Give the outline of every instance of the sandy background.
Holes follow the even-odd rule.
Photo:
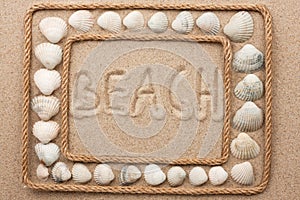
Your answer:
[[[300,190],[299,156],[298,152],[300,143],[299,134],[300,127],[299,122],[299,111],[297,102],[300,98],[299,88],[300,78],[299,62],[300,36],[299,25],[297,26],[300,10],[300,2],[296,0],[292,1],[263,1],[269,8],[273,17],[273,69],[274,73],[273,90],[273,130],[272,147],[273,147],[271,179],[269,185],[264,193],[246,198],[253,199],[287,199],[291,198],[295,199],[299,198]],[[7,1],[1,0],[1,29],[0,33],[1,57],[1,72],[0,77],[2,94],[0,98],[1,125],[0,150],[1,154],[0,169],[1,178],[0,179],[0,199],[97,199],[190,199],[195,199],[200,197],[184,196],[152,195],[121,195],[99,194],[67,193],[58,193],[40,192],[25,188],[21,182],[21,135],[22,77],[23,41],[23,20],[25,12],[32,4],[41,2],[43,1]],[[241,199],[245,196],[205,196],[205,198],[218,199]],[[263,3],[260,1],[241,1],[238,3]],[[176,1],[160,1],[164,3],[172,3]],[[226,1],[227,3],[234,3],[238,1]],[[224,3],[224,1],[214,1],[217,3]],[[77,1],[63,1],[70,3]],[[202,4],[210,1],[201,1]],[[61,1],[50,1],[53,2],[63,2]]]

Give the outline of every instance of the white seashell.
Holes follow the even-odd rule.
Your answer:
[[[121,28],[121,18],[119,14],[115,12],[111,11],[106,11],[108,12],[105,12],[98,18],[97,23],[99,26],[105,30],[115,33],[116,33],[120,32]]]
[[[31,102],[31,106],[34,112],[35,111],[41,119],[46,121],[53,117],[54,116],[59,112],[60,100],[53,96],[44,96],[40,95],[33,98]]]
[[[234,93],[236,97],[242,100],[247,101],[254,101],[259,99],[262,97],[264,90],[262,81],[255,75],[253,74],[248,74],[243,80],[238,83],[234,90]]]
[[[38,179],[44,181],[46,181],[47,180],[49,176],[49,172],[47,167],[43,164],[39,164],[36,170],[36,174]]]
[[[238,72],[249,73],[259,70],[263,66],[264,62],[264,57],[263,53],[250,44],[246,44],[238,51],[234,54],[233,59],[232,66],[234,70]]]
[[[83,164],[81,163],[75,163],[72,168],[72,176],[73,180],[77,183],[86,183],[90,181],[92,177],[92,175],[88,168]]]
[[[59,124],[54,121],[46,121],[48,122],[42,121],[38,121],[33,125],[33,129],[32,130],[33,134],[40,142],[44,144],[49,143],[49,142],[57,137],[59,130]]]
[[[58,146],[56,144],[52,143],[46,144],[39,143],[35,145],[35,151],[40,161],[47,166],[49,166],[51,165],[59,158],[60,154],[60,150]]]
[[[59,88],[61,84],[61,78],[60,73],[54,70],[43,69],[39,69],[39,70],[35,72],[34,77],[34,81],[37,86],[41,92],[45,95],[50,95],[54,92],[53,91]]]
[[[86,32],[88,32],[92,27],[94,23],[92,13],[87,10],[80,10],[75,12],[69,17],[68,22],[72,27],[79,31]]]
[[[135,166],[131,165],[127,165],[122,168],[120,174],[120,183],[123,185],[127,185],[131,184],[135,182],[139,179],[140,179],[142,174],[140,170]]]
[[[177,32],[182,34],[186,34],[191,32],[193,28],[194,24],[194,20],[192,14],[190,12],[186,11],[183,11],[179,13],[176,18],[172,23],[172,28]]]
[[[240,159],[250,159],[254,158],[258,155],[260,151],[260,147],[259,146],[248,134],[244,133],[240,133],[237,138],[236,138],[232,140],[230,148],[233,155],[234,156]]]
[[[155,186],[162,184],[166,179],[166,175],[164,173],[160,168],[158,165],[152,164],[150,164],[146,166],[144,172],[144,176],[146,183],[150,185]]]
[[[48,69],[54,69],[62,60],[62,49],[59,45],[48,43],[42,43],[35,47],[35,55],[40,62]]]
[[[251,38],[253,33],[254,26],[253,25],[253,20],[250,14],[251,13],[249,13],[245,11],[241,11],[232,16],[229,22],[224,28],[224,33],[234,42],[244,42]]]
[[[127,29],[133,31],[137,31],[141,30],[144,26],[144,18],[142,13],[138,11],[131,11],[123,20],[124,27],[125,25]]]
[[[208,177],[209,175],[209,179],[212,185],[220,185],[224,183],[227,179],[228,177],[228,173],[220,166],[215,166],[217,167],[212,167],[209,172]]]
[[[195,186],[199,186],[205,183],[206,181],[207,183],[208,177],[204,169],[200,167],[195,167],[190,171],[189,176],[189,180],[191,184]]]
[[[240,184],[245,185],[250,185],[254,183],[254,175],[253,168],[250,162],[245,162],[238,164],[234,165],[232,169],[231,170],[231,176],[233,179],[235,181]]]
[[[161,12],[156,12],[158,13],[153,14],[151,18],[150,18],[148,22],[148,26],[153,32],[157,33],[161,33],[165,32],[168,28],[168,19],[165,13]]]
[[[67,26],[66,22],[62,19],[58,17],[47,17],[43,19],[42,19],[39,24],[39,28],[42,34],[52,43],[58,43],[67,33]]]
[[[261,128],[263,123],[263,114],[262,110],[258,107],[257,108],[256,104],[250,101],[248,101],[237,111],[233,119],[233,128],[237,129],[241,131],[250,132],[255,131]]]
[[[167,178],[168,182],[170,185],[170,186],[174,187],[182,185],[184,181],[186,176],[186,172],[180,167],[179,166],[175,166],[170,168],[167,174]]]
[[[57,162],[52,169],[52,174],[51,172],[53,180],[58,183],[63,182],[64,182],[70,179],[72,175],[71,174],[71,173],[67,166],[64,162]]]
[[[217,16],[212,12],[207,12],[203,14],[196,20],[196,25],[199,27],[202,32],[208,35],[214,35],[218,34],[218,33],[220,29],[220,22]]]
[[[94,171],[94,178],[97,184],[102,185],[108,185],[113,181],[115,177],[113,172],[110,166],[106,164],[101,164],[97,165]]]

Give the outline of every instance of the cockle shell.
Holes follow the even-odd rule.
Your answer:
[[[179,13],[176,18],[172,23],[172,28],[177,32],[183,34],[187,34],[191,32],[194,26],[194,21],[193,17],[191,13],[187,11],[183,11]]]
[[[251,38],[253,33],[254,26],[253,25],[253,20],[249,12],[243,11],[241,11],[232,16],[229,22],[224,28],[224,33],[234,42],[244,42]]]
[[[39,28],[42,34],[52,43],[58,43],[67,33],[67,26],[66,22],[62,19],[58,17],[47,17],[43,19],[42,19],[39,24]]]
[[[157,33],[161,33],[165,32],[168,28],[168,19],[165,13],[161,12],[156,12],[158,13],[153,14],[151,18],[150,18],[148,22],[148,26],[153,32]]]
[[[98,18],[97,23],[99,26],[105,30],[115,33],[116,33],[120,32],[121,28],[121,18],[119,14],[115,12],[111,11],[106,11]]]
[[[238,164],[234,165],[232,169],[231,170],[231,176],[233,179],[235,181],[240,184],[245,185],[250,185],[254,183],[254,175],[253,168],[250,162],[245,162]]]
[[[90,11],[86,10],[79,10],[75,12],[69,17],[68,22],[72,27],[79,31],[86,32],[88,32],[92,27],[94,23],[92,14]]]
[[[230,147],[232,155],[240,159],[250,159],[254,158],[259,154],[260,150],[260,148],[256,141],[251,138],[248,134],[244,133],[240,133],[237,138],[233,139]]]
[[[138,11],[131,11],[123,20],[124,27],[125,25],[127,29],[133,31],[137,31],[141,30],[144,26],[144,18],[142,13]]]
[[[106,164],[100,164],[98,165],[97,165],[94,171],[94,179],[97,184],[102,185],[108,185],[114,180],[115,176],[110,166]]]
[[[52,172],[51,172],[53,180],[58,183],[63,182],[64,182],[70,179],[71,177],[72,176],[70,171],[66,164],[63,162],[57,162],[52,169]]]
[[[43,164],[39,164],[36,170],[36,174],[38,179],[44,181],[46,181],[47,180],[49,176],[49,172],[47,167]]]
[[[146,166],[144,172],[144,176],[146,183],[152,186],[156,186],[161,184],[166,180],[166,176],[163,171],[162,171],[158,165],[154,164],[150,164]]]
[[[46,121],[53,117],[54,116],[59,112],[60,100],[53,96],[47,96],[39,95],[41,96],[37,96],[32,99],[31,104],[32,110],[35,111],[42,120]]]
[[[168,182],[170,185],[170,186],[174,187],[182,185],[184,181],[186,176],[186,172],[182,168],[178,166],[173,166],[175,167],[171,167],[167,173],[167,178]]]
[[[262,81],[255,75],[253,74],[248,74],[243,80],[238,83],[234,90],[234,93],[236,97],[242,100],[247,101],[254,101],[259,99],[262,97],[264,90]]]
[[[215,166],[217,167],[212,167],[209,172],[208,177],[209,175],[209,179],[212,185],[220,185],[224,183],[227,179],[228,177],[228,173],[220,166]]]
[[[61,78],[60,73],[54,70],[43,69],[39,69],[39,70],[35,72],[34,77],[34,81],[37,86],[41,92],[45,95],[50,95],[54,92],[53,91],[60,87],[61,83]]]
[[[59,130],[59,124],[54,121],[46,121],[48,122],[42,121],[38,121],[33,125],[33,129],[32,130],[33,134],[40,142],[44,144],[49,143],[49,142],[57,137]]]
[[[126,165],[121,169],[120,176],[120,183],[123,185],[127,185],[131,184],[135,182],[139,179],[140,179],[142,174],[141,172],[136,166],[132,165]]]
[[[202,167],[195,167],[190,171],[189,176],[189,180],[192,185],[197,186],[204,184],[206,181],[207,183],[208,177],[205,171]]]
[[[88,168],[83,164],[81,163],[75,163],[72,168],[72,176],[73,180],[77,183],[86,183],[90,181],[92,177],[92,175]]]
[[[203,14],[196,20],[196,25],[199,27],[202,32],[208,35],[214,35],[218,34],[220,27],[220,23],[218,17],[212,12],[207,12]]]
[[[45,67],[48,69],[54,69],[62,60],[62,49],[59,45],[48,43],[42,43],[37,46],[36,46],[34,51],[37,58],[43,65]]]
[[[262,110],[258,107],[257,108],[256,104],[250,101],[248,101],[237,111],[233,119],[233,128],[240,130],[238,131],[250,132],[255,131],[261,128],[263,123],[263,114]]]
[[[56,144],[52,143],[46,144],[39,143],[35,145],[35,151],[40,161],[47,166],[49,166],[51,165],[59,158],[60,154],[60,150],[58,146]]]
[[[240,72],[247,73],[251,73],[255,71],[260,70],[264,63],[264,57],[263,53],[250,44],[246,44],[238,51],[234,54],[233,59],[232,66],[235,71]]]

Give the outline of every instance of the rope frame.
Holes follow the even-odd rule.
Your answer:
[[[122,193],[147,194],[187,194],[191,195],[210,194],[240,194],[251,195],[263,192],[269,181],[271,166],[271,146],[272,124],[271,118],[272,100],[272,76],[271,59],[272,33],[272,21],[271,16],[267,8],[263,5],[204,5],[182,4],[108,4],[94,3],[92,4],[40,4],[32,6],[27,12],[25,18],[25,38],[23,68],[23,98],[22,121],[22,181],[29,187],[35,189],[53,191],[70,191],[93,192]],[[141,9],[164,10],[180,10],[203,11],[238,11],[242,10],[258,12],[262,15],[264,21],[265,35],[265,85],[265,109],[264,152],[264,163],[262,179],[261,183],[257,186],[244,188],[226,188],[222,187],[214,188],[170,188],[156,187],[134,186],[98,186],[82,185],[34,183],[29,177],[29,171],[28,166],[29,134],[30,88],[30,70],[31,62],[32,40],[32,22],[34,13],[41,10],[75,10],[77,9],[109,9],[113,10],[118,9]],[[64,153],[67,149],[63,148]],[[65,55],[63,61],[65,64]],[[64,81],[62,84],[66,84]]]

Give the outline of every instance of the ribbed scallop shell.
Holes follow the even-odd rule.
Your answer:
[[[75,12],[69,17],[68,22],[72,27],[79,31],[86,32],[88,32],[92,27],[94,23],[94,22],[93,18],[92,13],[87,10],[79,10]]]
[[[230,147],[232,155],[240,159],[250,159],[254,158],[259,154],[260,150],[260,148],[256,141],[251,138],[248,134],[244,133],[240,133],[237,138],[233,139]]]
[[[166,180],[166,176],[163,171],[162,171],[158,165],[152,164],[150,164],[146,166],[144,172],[144,176],[146,183],[152,186],[156,186],[161,184]]]
[[[43,19],[42,19],[39,24],[39,28],[42,34],[52,43],[58,43],[67,33],[67,26],[66,22],[62,19],[58,17],[47,17]]]
[[[120,32],[121,28],[121,18],[119,14],[115,12],[111,11],[106,11],[98,18],[97,23],[99,26],[105,30],[115,33],[116,33]]]
[[[40,142],[44,144],[49,143],[49,142],[57,137],[59,130],[59,124],[54,121],[46,121],[48,122],[42,121],[38,121],[33,125],[33,129],[32,130],[33,134]]]
[[[43,69],[39,69],[39,70],[35,72],[34,77],[34,81],[36,85],[39,89],[44,95],[51,95],[54,91],[60,87],[61,83],[61,78],[60,73],[54,70]]]
[[[125,25],[127,29],[133,31],[137,31],[141,30],[144,26],[144,18],[142,13],[138,11],[131,11],[123,20],[124,27]]]
[[[212,185],[220,185],[224,183],[227,179],[228,177],[228,173],[222,168],[224,167],[218,166],[214,167],[212,167],[209,172],[208,177],[209,175],[209,179]]]
[[[40,118],[45,121],[47,121],[57,114],[59,112],[60,100],[53,96],[47,96],[39,95],[41,96],[37,96],[32,99],[31,104],[32,110],[37,113]]]
[[[36,46],[34,51],[37,58],[43,65],[45,67],[48,69],[54,69],[62,60],[62,49],[59,45],[48,43],[42,43],[37,46]]]
[[[250,162],[245,162],[238,164],[234,165],[232,169],[231,170],[231,176],[233,180],[242,185],[250,185],[254,183],[254,175],[253,168]]]
[[[126,165],[121,169],[120,176],[120,183],[123,185],[127,185],[131,184],[135,182],[139,179],[140,179],[142,174],[141,172],[136,166],[132,165]]]
[[[168,19],[165,13],[161,12],[156,12],[158,13],[153,14],[149,20],[148,22],[148,26],[153,32],[157,33],[161,33],[165,32],[168,28]]]
[[[191,13],[187,11],[183,11],[179,13],[176,18],[172,23],[172,28],[177,32],[183,34],[187,34],[191,32],[194,26],[194,21],[193,17]]]
[[[234,54],[233,59],[232,66],[235,71],[240,72],[247,73],[251,73],[255,71],[259,70],[263,67],[264,61],[264,57],[263,53],[250,44],[246,44],[246,45]]]
[[[178,166],[173,166],[175,167],[171,167],[167,173],[167,178],[168,182],[170,185],[170,186],[174,187],[182,185],[184,181],[186,176],[186,172],[182,168]]]
[[[108,185],[114,180],[115,176],[110,166],[106,164],[100,164],[98,165],[97,165],[94,171],[94,179],[97,184],[102,185]]]
[[[200,29],[202,32],[208,35],[214,35],[218,34],[218,33],[220,29],[220,23],[218,17],[212,12],[207,12],[202,15],[196,20],[196,24]]]
[[[49,175],[49,171],[47,167],[43,164],[39,164],[36,170],[36,174],[38,179],[44,181],[46,181],[48,179]]]
[[[72,176],[70,171],[66,164],[63,162],[57,162],[52,169],[52,170],[51,174],[54,181],[58,183],[64,182],[70,179],[71,177]]]
[[[49,166],[51,165],[59,158],[60,154],[60,150],[58,146],[56,144],[52,143],[46,144],[39,143],[35,145],[35,151],[40,161],[47,166]]]
[[[192,185],[197,186],[199,186],[205,183],[206,181],[207,183],[208,177],[205,171],[202,167],[195,167],[190,171],[189,176],[189,181]]]
[[[260,108],[256,106],[256,104],[250,101],[248,101],[237,111],[233,119],[233,128],[237,129],[240,131],[248,132],[252,132],[257,130],[261,128],[263,123],[263,112]]]
[[[229,22],[224,28],[224,33],[234,42],[244,42],[251,38],[253,34],[254,25],[253,24],[253,20],[250,14],[251,13],[249,13],[245,11],[241,11],[232,16]]]
[[[81,163],[75,163],[72,168],[72,179],[77,183],[85,183],[89,182],[92,178],[92,175],[88,168],[83,164]]]
[[[262,97],[264,90],[262,81],[255,75],[253,74],[248,74],[243,80],[238,83],[234,90],[234,93],[236,97],[242,100],[247,101],[254,101],[259,99]]]

